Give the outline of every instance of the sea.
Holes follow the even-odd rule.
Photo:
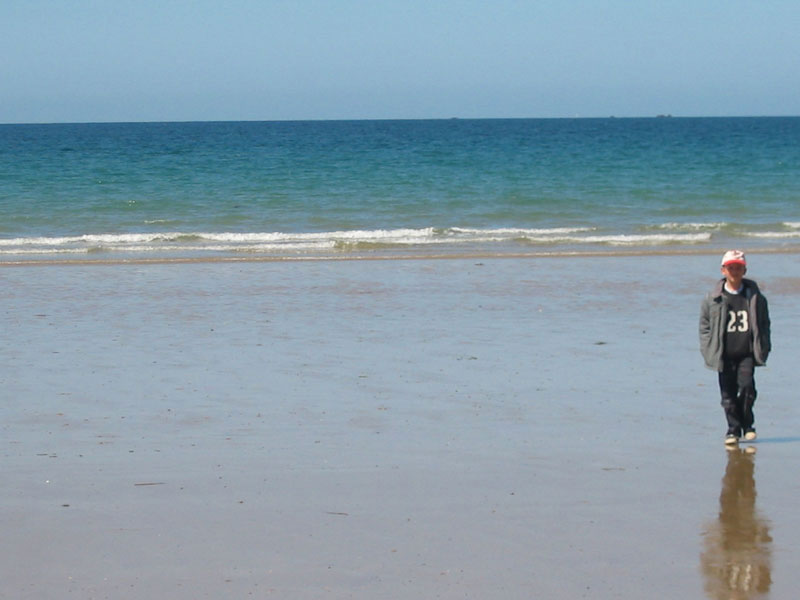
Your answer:
[[[800,117],[688,118],[664,116],[649,118],[377,120],[347,121],[24,124],[0,125],[0,263],[99,261],[278,260],[678,252],[705,252],[732,247],[758,251],[800,251]]]

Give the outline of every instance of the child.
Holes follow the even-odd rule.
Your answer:
[[[699,325],[700,348],[707,367],[718,372],[721,400],[728,426],[725,443],[730,445],[737,444],[743,432],[745,440],[751,441],[757,437],[754,426],[753,405],[757,395],[754,379],[754,366],[764,366],[771,348],[770,333],[770,323],[767,300],[754,281],[743,277],[747,272],[745,254],[739,250],[728,250],[723,256],[721,266],[722,278],[702,301]]]

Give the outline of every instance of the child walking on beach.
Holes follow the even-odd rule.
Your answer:
[[[757,395],[754,378],[754,366],[764,366],[771,348],[768,303],[755,281],[743,277],[747,272],[745,254],[739,250],[730,250],[724,253],[721,264],[722,277],[702,302],[699,324],[700,348],[707,367],[718,372],[721,401],[728,427],[725,439],[725,444],[736,444],[743,433],[745,441],[757,438],[754,426],[753,406]]]

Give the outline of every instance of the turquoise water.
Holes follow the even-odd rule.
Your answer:
[[[17,125],[0,126],[0,260],[78,258],[263,256],[304,257],[427,254],[617,251],[678,248],[688,250],[735,246],[747,248],[794,249],[800,242],[800,118],[693,118],[608,119],[165,123]]]

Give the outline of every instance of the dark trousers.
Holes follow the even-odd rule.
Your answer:
[[[757,394],[754,378],[754,360],[752,355],[737,359],[725,358],[722,372],[719,373],[719,383],[721,395],[721,403],[727,420],[729,431],[738,434],[753,428],[754,421],[753,408]]]

